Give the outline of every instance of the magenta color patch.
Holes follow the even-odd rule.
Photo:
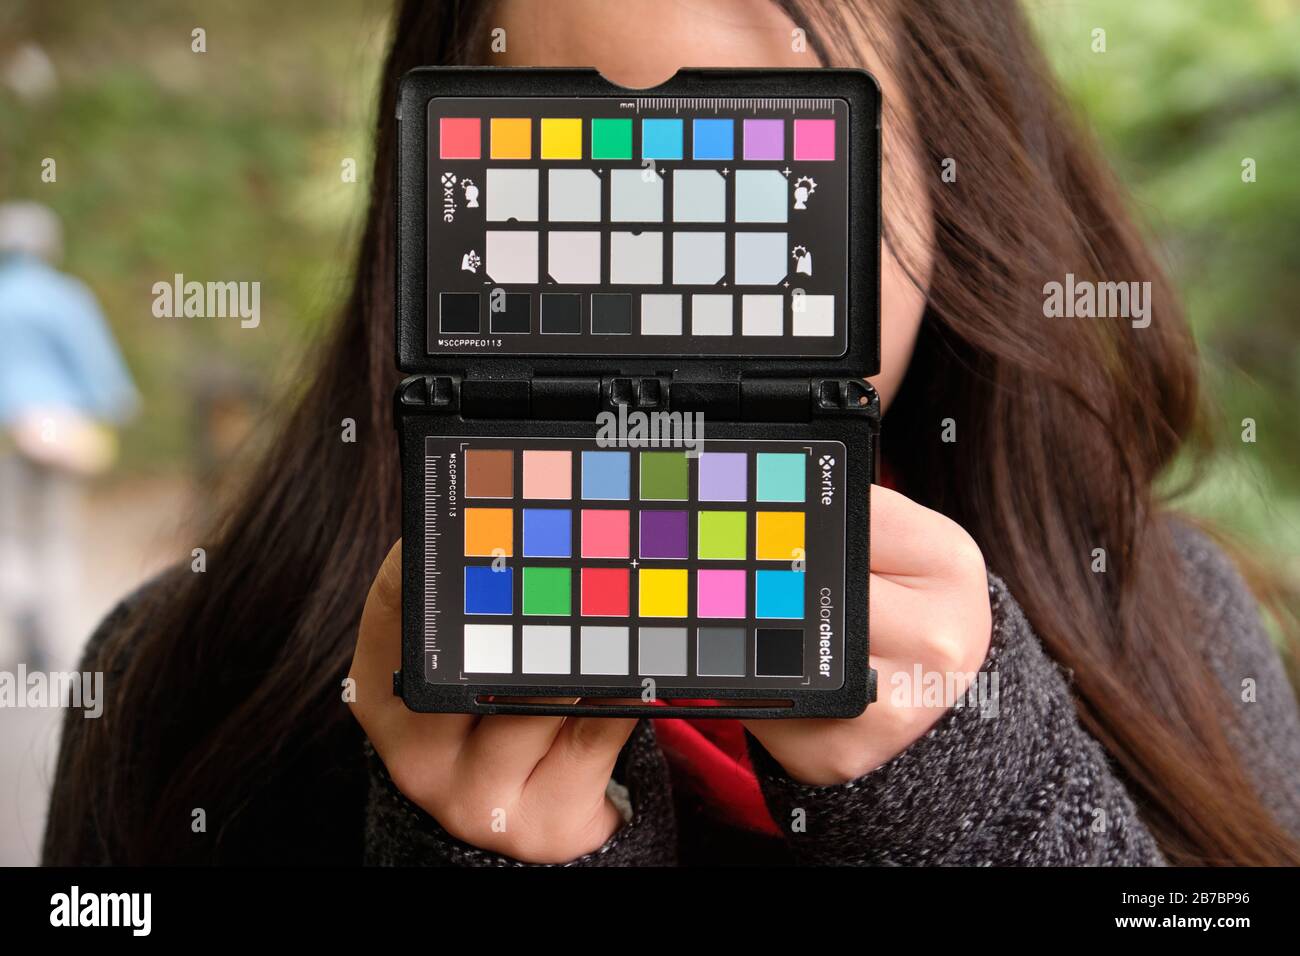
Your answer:
[[[697,615],[702,618],[718,618],[741,619],[746,617],[746,572],[742,570],[698,570],[697,575]]]
[[[794,123],[794,160],[799,161],[833,161],[835,157],[835,119],[796,119]]]

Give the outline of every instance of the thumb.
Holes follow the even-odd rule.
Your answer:
[[[819,732],[829,724],[842,722],[824,718],[790,719],[741,720],[741,724],[778,763],[784,763],[782,756],[815,746],[812,742],[819,739]]]
[[[603,795],[621,750],[638,723],[638,718],[590,717],[568,717],[551,748],[538,767],[552,793],[558,798],[580,800],[596,791]]]
[[[363,627],[367,611],[382,615],[396,615],[400,620],[402,584],[402,539],[399,538],[390,549],[374,578],[363,613]]]
[[[371,584],[362,613],[354,656],[349,675],[356,683],[357,699],[354,710],[367,701],[387,701],[392,698],[390,674],[401,666],[401,571],[402,543],[400,538],[389,551]]]

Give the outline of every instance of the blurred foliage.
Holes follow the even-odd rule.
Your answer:
[[[197,458],[191,408],[196,370],[229,367],[265,394],[275,394],[297,372],[306,342],[329,320],[345,292],[369,177],[373,93],[386,35],[389,4],[380,0],[283,0],[273,3],[196,0],[104,4],[93,0],[8,0],[0,14],[0,64],[26,42],[43,48],[56,67],[59,89],[44,101],[26,102],[0,85],[0,197],[36,197],[55,207],[69,227],[67,266],[99,294],[146,397],[146,413],[126,433],[127,468],[190,467]],[[1132,192],[1136,211],[1165,249],[1202,347],[1219,450],[1192,506],[1272,553],[1300,555],[1300,468],[1294,418],[1300,403],[1300,355],[1297,351],[1300,230],[1300,21],[1295,0],[1025,0],[1056,71]],[[262,328],[243,331],[235,320],[164,320],[151,316],[152,284],[178,272],[197,280],[259,279],[262,284]],[[58,159],[58,184],[40,183],[40,161],[48,155]],[[1258,443],[1241,443],[1241,419],[1258,421]],[[1243,184],[1241,162],[1247,156],[1257,163],[1257,182]],[[357,160],[358,183],[341,182],[340,163]],[[191,52],[191,30],[206,29],[207,53]],[[1106,30],[1106,52],[1092,50],[1095,28]]]
[[[59,212],[67,229],[65,269],[88,282],[103,304],[145,398],[144,414],[123,435],[126,469],[189,468],[201,457],[193,416],[195,395],[216,381],[256,396],[280,390],[300,367],[306,342],[331,318],[347,288],[369,177],[373,94],[387,33],[388,3],[353,0],[281,0],[272,5],[244,0],[106,4],[95,0],[7,0],[0,14],[0,63],[11,62],[23,44],[36,44],[54,64],[59,88],[47,97],[25,100],[0,84],[0,198],[38,198]],[[195,281],[261,281],[261,326],[242,330],[237,319],[160,319],[152,316],[153,284],[179,273]],[[57,160],[57,183],[41,183],[41,161],[47,156]],[[206,30],[206,53],[191,51],[193,29]],[[343,159],[356,159],[357,182],[342,181]]]
[[[1090,0],[1078,3],[1026,0],[1048,54],[1067,94],[1098,138],[1131,194],[1137,216],[1151,229],[1184,296],[1184,304],[1201,349],[1206,395],[1217,446],[1205,479],[1187,502],[1192,508],[1258,545],[1263,553],[1290,558],[1292,572],[1300,573],[1300,444],[1296,418],[1300,403],[1300,158],[1300,5],[1293,0]],[[1242,443],[1242,421],[1249,417],[1257,423],[1257,443]],[[1243,160],[1255,160],[1255,182],[1243,182]],[[1105,30],[1106,52],[1094,52],[1095,29]]]

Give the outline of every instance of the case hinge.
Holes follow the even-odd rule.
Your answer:
[[[652,376],[596,378],[540,377],[529,379],[458,379],[451,376],[427,375],[409,377],[399,388],[397,398],[399,405],[459,412],[467,418],[522,419],[592,421],[603,411],[618,410],[696,412],[721,421],[800,422],[827,415],[879,415],[878,397],[873,387],[862,379],[755,378],[732,380],[675,379],[669,376]]]
[[[535,377],[530,379],[511,380],[495,379],[466,379],[460,383],[461,413],[468,418],[491,418],[561,420],[594,420],[601,409],[601,384],[598,378]]]
[[[619,377],[608,380],[604,389],[606,407],[615,409],[622,406],[641,411],[699,412],[719,420],[738,421],[804,422],[829,414],[878,414],[878,402],[874,388],[861,379],[751,378],[725,381],[660,377]]]

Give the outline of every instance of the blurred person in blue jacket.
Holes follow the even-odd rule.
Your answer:
[[[139,405],[136,389],[94,295],[83,283],[56,270],[62,249],[62,227],[56,215],[45,206],[31,202],[0,203],[0,630],[17,639],[21,660],[33,671],[47,666],[59,610],[74,597],[78,577],[77,540],[82,479],[105,471],[117,456],[115,427],[129,419]]]

